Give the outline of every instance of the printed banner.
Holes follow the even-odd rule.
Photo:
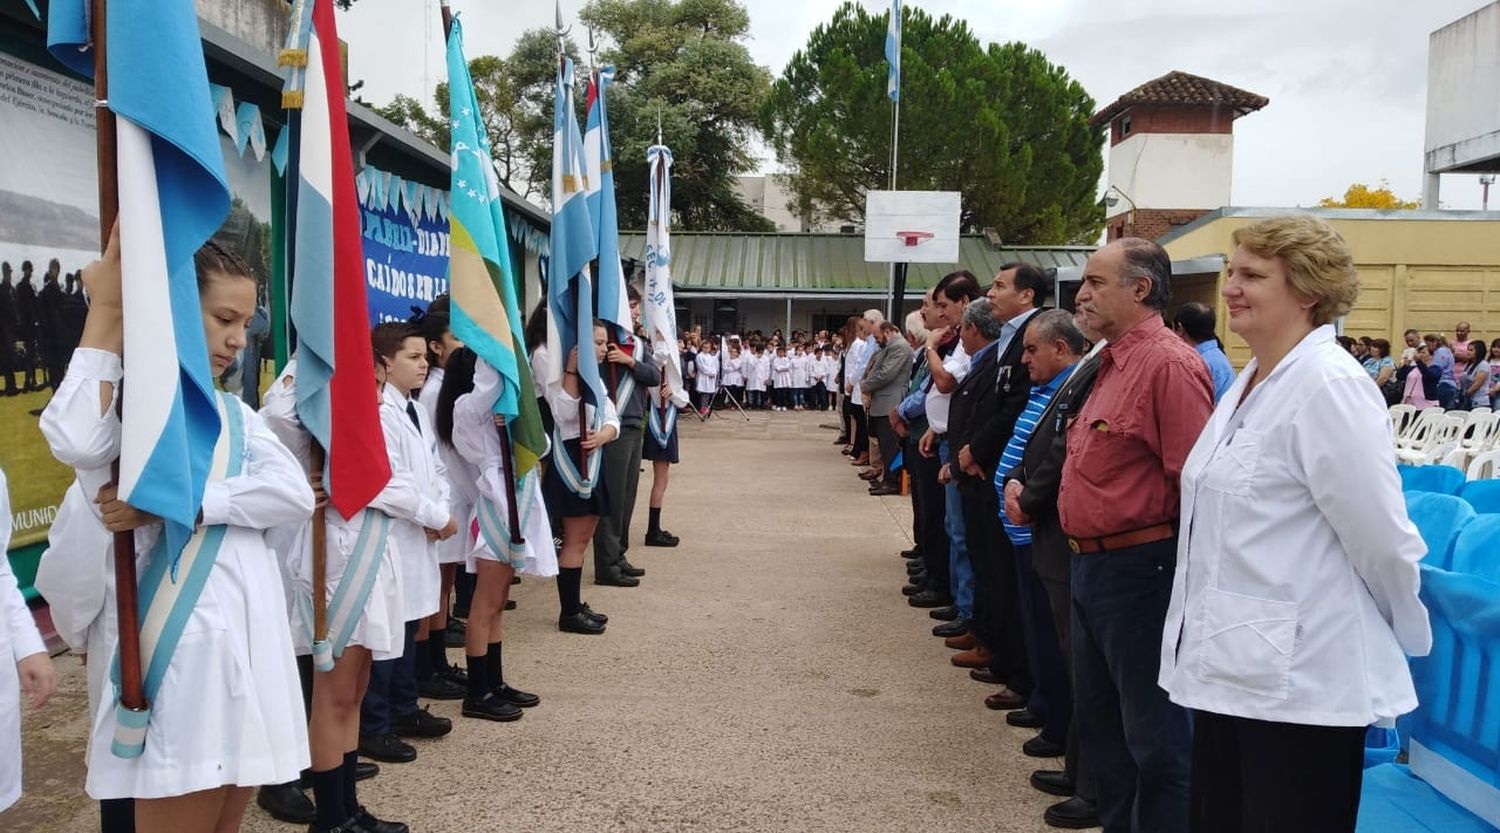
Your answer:
[[[365,258],[368,303],[372,323],[410,319],[414,308],[425,310],[434,298],[448,291],[449,227],[445,193],[373,168],[367,168],[357,176],[357,187],[361,202],[363,246]]]

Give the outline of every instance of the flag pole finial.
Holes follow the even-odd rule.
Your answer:
[[[564,25],[560,0],[555,5],[556,12],[555,25],[554,30],[556,34],[558,43],[558,51],[560,55],[565,53],[564,45],[566,36],[572,28]]]
[[[662,136],[662,107],[658,104],[657,111],[657,145],[663,145]]]
[[[588,34],[588,45],[587,49],[590,59],[590,66],[592,70],[597,67],[596,56],[598,48],[593,28],[590,24],[587,28]]]

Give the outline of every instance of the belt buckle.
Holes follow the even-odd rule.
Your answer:
[[[1081,553],[1081,550],[1079,542],[1076,538],[1068,538],[1068,545],[1072,553],[1077,554]]]

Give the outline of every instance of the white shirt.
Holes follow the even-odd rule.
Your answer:
[[[844,380],[845,390],[850,397],[851,405],[864,405],[859,384],[862,378],[865,366],[876,348],[873,336],[869,336],[863,339],[856,340],[850,347],[846,354]]]
[[[45,648],[5,554],[10,540],[12,518],[5,474],[0,470],[0,812],[14,803],[21,795],[20,691],[16,663],[32,655],[44,652]]]
[[[929,386],[925,396],[925,412],[929,425],[935,434],[941,435],[947,433],[951,399],[951,393],[940,393],[935,383]],[[970,358],[960,341],[955,348],[942,362],[943,369],[955,378],[957,382],[962,382],[969,372]]]
[[[1399,478],[1390,456],[1392,429],[1384,402],[1362,367],[1337,344],[1333,326],[1322,326],[1303,339],[1235,410],[1258,364],[1253,359],[1221,401],[1187,459],[1181,476],[1182,506],[1176,575],[1164,630],[1159,682],[1176,704],[1220,714],[1296,724],[1355,727],[1402,715],[1418,705],[1405,657],[1426,655],[1432,645],[1428,615],[1418,596],[1418,563],[1427,550],[1406,512]]]

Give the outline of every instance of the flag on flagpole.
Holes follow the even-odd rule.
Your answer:
[[[584,144],[587,179],[586,197],[591,218],[594,224],[598,263],[598,273],[596,277],[598,317],[614,324],[619,330],[616,336],[622,339],[633,331],[626,282],[619,251],[616,199],[606,102],[606,95],[615,73],[613,66],[605,66],[592,73],[587,87]]]
[[[119,494],[129,505],[164,520],[165,553],[174,563],[192,534],[221,426],[198,297],[194,255],[227,218],[230,200],[193,0],[112,0],[107,8],[109,105],[117,117],[117,157],[124,340],[124,374],[129,383],[122,407]],[[49,9],[49,45],[60,60],[83,75],[93,76],[93,51],[81,49],[89,42],[86,0],[53,0]]]
[[[670,219],[672,154],[666,146],[658,144],[649,148],[647,154],[650,173],[647,233],[645,255],[645,288],[642,306],[642,320],[654,357],[665,359],[664,374],[673,402],[680,407],[688,404],[677,345],[674,293],[670,273]]]
[[[296,159],[295,206],[290,315],[297,332],[297,413],[304,427],[327,452],[326,488],[332,506],[347,520],[363,509],[383,489],[391,474],[381,427],[371,349],[361,230],[345,104],[345,92],[332,0],[313,0],[309,27],[295,35],[305,39],[306,64],[302,73],[301,116],[297,118],[291,154]]]
[[[891,101],[900,102],[900,71],[902,28],[902,0],[892,0],[892,7],[889,15],[887,36],[885,46],[885,53],[888,64],[888,73],[887,94]]]
[[[532,471],[546,451],[546,441],[525,349],[516,274],[511,261],[499,183],[469,70],[463,54],[462,25],[455,15],[448,39],[447,58],[449,77],[451,147],[451,194],[449,275],[453,333],[499,374],[502,383],[492,410],[505,417],[514,450],[515,471],[509,475],[519,480]]]

